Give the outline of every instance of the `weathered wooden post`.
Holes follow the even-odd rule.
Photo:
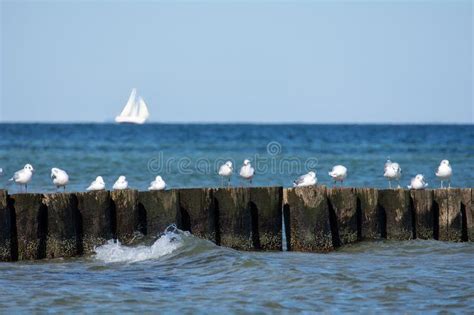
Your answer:
[[[146,230],[148,236],[152,237],[156,237],[161,233],[163,233],[168,226],[172,224],[176,224],[177,222],[179,206],[178,199],[178,190],[164,190],[162,191],[153,191],[139,192],[138,199],[138,207],[143,210],[146,216],[147,227]]]
[[[256,187],[254,188],[249,188],[250,192],[250,209],[253,221],[257,220],[257,222],[252,222],[253,232],[251,233],[255,234],[255,240],[258,241],[257,249],[266,250],[282,250],[282,209],[283,187]]]
[[[217,244],[228,247],[241,250],[251,250],[258,247],[258,238],[252,226],[252,215],[256,217],[256,210],[249,208],[250,194],[248,188],[218,188],[213,191],[214,206],[217,211],[218,217],[218,240]]]
[[[452,189],[438,189],[434,191],[434,200],[436,203],[439,210],[439,240],[446,241],[462,241],[462,224],[461,201],[461,189],[450,188]]]
[[[465,233],[463,241],[474,241],[474,191],[470,188],[461,188],[462,198],[462,209],[463,213],[461,214],[466,217],[463,219],[463,233]]]
[[[357,196],[357,205],[360,210],[360,226],[361,238],[364,240],[374,240],[382,238],[382,228],[385,228],[384,223],[385,219],[380,217],[378,202],[378,190],[373,188],[354,188]]]
[[[116,238],[121,242],[125,244],[129,244],[144,237],[146,227],[146,223],[143,217],[142,213],[140,213],[138,205],[138,190],[125,189],[127,190],[115,190],[110,192],[112,202],[112,208],[114,209],[116,220]]]
[[[179,200],[178,227],[183,230],[187,230],[198,237],[209,240],[216,243],[216,236],[217,218],[213,198],[212,189],[208,188],[194,188],[192,189],[181,189],[178,196]]]
[[[16,224],[18,247],[18,260],[26,260],[41,259],[46,257],[46,239],[48,224],[48,217],[47,208],[43,203],[43,195],[30,193],[26,194],[15,194],[10,196],[12,205],[14,208],[16,220]]]
[[[434,221],[439,219],[437,218],[433,210],[433,198],[434,194],[432,190],[412,190],[410,192],[412,200],[414,214],[414,223],[416,238],[425,239],[435,239],[435,228],[438,223]]]
[[[43,202],[47,208],[48,224],[46,240],[46,258],[73,257],[82,254],[82,243],[80,243],[77,218],[78,218],[77,199],[75,195],[70,193],[57,193],[53,194],[45,194],[43,197]]]
[[[413,238],[413,222],[412,218],[413,212],[411,208],[410,191],[402,189],[386,189],[382,190],[379,190],[379,204],[382,213],[380,215],[385,216],[386,220],[386,235],[387,239],[398,240],[408,240]]]
[[[16,259],[13,246],[14,248],[15,243],[14,239],[15,237],[13,229],[14,221],[14,214],[12,210],[8,205],[8,193],[4,190],[0,190],[0,262],[5,261],[11,261]]]
[[[287,245],[288,250],[310,252],[326,252],[334,249],[328,205],[326,187],[322,186],[320,187],[311,187],[287,188],[283,190],[284,219],[285,221]]]
[[[357,196],[355,192],[352,188],[346,188],[338,187],[336,188],[328,188],[327,191],[329,203],[329,210],[334,212],[339,238],[338,243],[341,245],[354,243],[360,240],[361,232],[359,231],[360,221],[357,205]]]
[[[89,192],[82,192],[76,194],[78,205],[79,219],[78,221],[82,238],[83,250],[84,254],[88,254],[93,253],[94,247],[102,245],[114,237],[115,223],[115,216],[112,215],[113,210],[111,197],[109,191],[93,191]]]

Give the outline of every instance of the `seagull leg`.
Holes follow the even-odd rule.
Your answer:
[[[451,188],[450,183],[451,185],[451,181],[449,179],[448,184],[448,189],[450,189]]]
[[[25,193],[27,193],[27,184],[25,184]]]
[[[389,189],[393,188],[391,186],[391,180],[389,180]]]
[[[230,184],[230,180],[231,180],[229,175],[228,180],[227,187],[228,187],[232,186]]]
[[[439,188],[443,188],[443,180],[441,180],[441,187]]]

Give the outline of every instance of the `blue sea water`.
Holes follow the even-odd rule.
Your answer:
[[[240,124],[155,124],[140,125],[90,124],[0,124],[0,165],[5,174],[0,180],[0,184],[13,192],[17,191],[16,187],[8,184],[8,178],[27,163],[31,163],[36,171],[28,190],[39,192],[56,191],[50,180],[50,167],[58,167],[66,170],[70,176],[69,191],[83,191],[96,176],[103,175],[109,189],[119,175],[126,175],[131,188],[145,190],[156,175],[162,175],[170,188],[187,187],[209,187],[222,185],[217,173],[218,166],[226,160],[233,160],[236,173],[245,158],[249,158],[257,171],[252,184],[258,186],[282,185],[290,187],[294,178],[310,170],[316,170],[319,183],[332,185],[327,173],[334,164],[344,164],[349,170],[345,186],[387,187],[387,181],[382,177],[384,163],[388,157],[400,163],[403,171],[401,185],[406,186],[412,177],[419,173],[424,174],[430,187],[440,186],[434,173],[442,158],[450,160],[454,171],[452,185],[458,187],[474,187],[474,125],[304,125],[300,124],[272,125]],[[233,176],[231,185],[243,185],[238,176]]]
[[[318,254],[287,252],[241,252],[217,246],[207,241],[180,234],[172,236],[168,234],[161,237],[151,246],[140,246],[133,248],[111,243],[98,248],[96,255],[83,258],[34,262],[0,263],[0,313],[90,313],[240,314],[347,313],[447,313],[470,314],[474,308],[474,276],[472,264],[474,260],[474,244],[416,240],[403,242],[387,241],[359,243],[328,254]]]
[[[131,247],[112,242],[97,248],[95,254],[87,257],[30,262],[0,263],[0,313],[194,313],[203,314],[242,313],[437,313],[471,313],[474,308],[474,243],[456,243],[416,240],[402,242],[388,241],[365,242],[345,247],[328,254],[285,252],[241,252],[221,247],[178,231],[155,237],[140,245]],[[313,168],[317,171],[320,184],[332,185],[327,173],[334,164],[345,164],[349,169],[346,186],[388,187],[382,175],[386,157],[399,162],[403,170],[402,185],[408,184],[410,177],[423,172],[431,188],[440,185],[433,173],[441,159],[449,159],[454,169],[452,185],[458,187],[474,187],[474,125],[297,125],[151,124],[140,126],[101,124],[0,124],[0,165],[6,174],[0,178],[0,183],[15,194],[17,188],[8,183],[8,178],[26,163],[32,163],[36,171],[29,191],[46,192],[55,191],[50,178],[50,167],[59,167],[67,170],[71,178],[68,191],[83,191],[97,175],[103,175],[110,189],[118,175],[126,175],[132,188],[143,190],[157,174],[162,175],[170,187],[205,187],[222,185],[216,173],[218,164],[228,159],[234,160],[237,169],[245,158],[249,158],[258,170],[252,185],[265,186],[275,185],[290,186],[295,177]],[[242,185],[235,175],[231,185]]]

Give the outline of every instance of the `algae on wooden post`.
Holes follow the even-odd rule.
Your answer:
[[[415,214],[415,225],[416,237],[420,239],[434,239],[435,220],[435,214],[433,211],[433,197],[434,195],[432,190],[413,190],[410,192],[413,203],[413,210]]]
[[[48,194],[44,195],[43,202],[47,208],[48,224],[46,242],[46,258],[73,257],[82,254],[82,245],[80,242],[77,219],[78,217],[77,202],[76,195],[69,193],[57,193],[53,194]]]
[[[76,195],[78,203],[79,219],[82,226],[82,236],[83,250],[84,254],[88,254],[93,253],[94,247],[102,245],[114,237],[113,231],[115,227],[113,225],[114,218],[112,218],[112,203],[109,191],[91,191],[78,193]]]
[[[156,237],[163,233],[169,225],[177,223],[177,219],[179,207],[178,200],[178,190],[162,190],[160,191],[153,191],[139,192],[138,200],[139,208],[145,212],[146,220],[146,231],[148,236],[152,237]]]
[[[178,195],[179,202],[178,221],[178,227],[181,229],[190,231],[194,235],[201,238],[209,240],[216,243],[216,233],[217,219],[213,202],[212,189],[208,188],[194,188],[192,189],[180,189]]]
[[[249,209],[250,195],[248,188],[235,187],[237,188],[219,188],[214,190],[213,194],[214,200],[214,204],[218,214],[219,241],[218,244],[224,246],[240,250],[251,250],[255,249],[254,238],[252,232],[252,215],[250,207]]]
[[[12,251],[13,247],[13,237],[14,237],[12,228],[13,226],[13,218],[11,209],[8,206],[8,195],[6,190],[0,190],[0,261],[10,261],[15,258]]]
[[[402,189],[385,189],[379,191],[379,205],[384,213],[386,220],[386,233],[387,239],[398,240],[408,240],[413,238],[413,231],[412,212],[410,198],[410,191]]]
[[[361,225],[360,229],[361,231],[361,236],[363,240],[374,240],[382,238],[382,233],[381,218],[379,217],[378,198],[378,190],[373,188],[355,188],[358,200],[358,207],[360,207]]]
[[[336,188],[331,188],[327,189],[328,199],[336,217],[339,239],[341,245],[358,242],[358,229],[357,196],[352,188],[342,188],[338,187]]]
[[[326,187],[316,187],[311,187],[289,188],[283,190],[283,200],[285,217],[286,231],[287,246],[288,250],[310,252],[327,252],[334,249],[333,241],[331,229],[326,191]]]
[[[255,187],[250,189],[250,200],[251,212],[255,211],[258,213],[251,213],[252,217],[252,220],[257,220],[257,222],[252,222],[253,233],[257,234],[254,239],[258,238],[258,249],[267,250],[282,250],[282,187]]]
[[[124,190],[115,190],[110,192],[111,197],[116,218],[116,238],[125,244],[129,244],[143,237],[145,227],[145,223],[140,215],[138,205],[138,191],[128,189]]]
[[[465,240],[474,241],[474,201],[473,203],[474,195],[474,191],[470,188],[461,189],[462,197],[462,209],[464,213],[461,214],[465,216],[465,230],[466,228],[465,235],[466,239]]]
[[[461,202],[461,190],[452,188],[450,189],[438,189],[434,191],[434,199],[438,206],[439,210],[439,240],[448,241],[462,241],[462,225]]]
[[[15,211],[18,249],[18,260],[29,260],[46,258],[46,235],[48,223],[47,220],[47,209],[43,202],[43,194],[30,194],[16,194],[10,196]]]

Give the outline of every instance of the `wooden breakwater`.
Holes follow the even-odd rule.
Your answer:
[[[170,224],[176,223],[178,227],[217,244],[240,250],[282,250],[285,238],[287,250],[311,252],[327,252],[344,245],[360,241],[382,239],[407,240],[416,238],[449,241],[474,241],[474,219],[473,194],[471,188],[409,191],[402,189],[342,188],[329,188],[321,186],[298,188],[266,187],[244,188],[204,188],[141,192],[135,190],[42,194],[10,194],[0,189],[0,261],[10,261],[79,256],[92,253],[94,248],[110,239],[118,239],[124,244],[130,244],[139,239],[154,238]],[[283,220],[286,238],[283,237]]]

